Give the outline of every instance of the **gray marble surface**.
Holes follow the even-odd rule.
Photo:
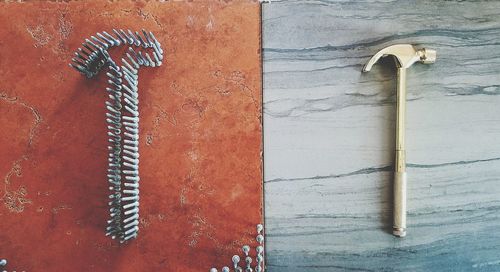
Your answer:
[[[270,4],[263,4],[265,198],[267,246],[268,272],[315,271],[500,271],[500,1],[342,1],[314,0],[310,1],[274,1]],[[415,64],[408,72],[407,135],[408,187],[408,236],[402,240],[391,236],[392,172],[395,118],[395,71],[391,60],[381,61],[369,74],[361,74],[362,65],[381,48],[396,43],[409,43],[436,49],[439,58],[434,65]]]

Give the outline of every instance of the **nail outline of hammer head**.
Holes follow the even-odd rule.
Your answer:
[[[419,62],[425,64],[430,64],[435,62],[437,55],[436,50],[421,48],[423,49],[416,49],[413,45],[407,44],[397,44],[386,47],[379,51],[374,55],[370,59],[364,66],[362,71],[366,72],[370,71],[372,67],[380,58],[388,56],[392,56],[395,58],[397,67],[400,68],[408,68],[416,62]]]

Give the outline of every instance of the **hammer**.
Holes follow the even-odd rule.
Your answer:
[[[423,48],[418,50],[409,44],[397,44],[384,48],[377,53],[367,62],[362,71],[366,72],[370,71],[373,65],[382,57],[390,55],[394,57],[397,68],[397,102],[396,133],[395,163],[394,178],[393,235],[400,237],[406,236],[406,186],[407,188],[405,153],[405,118],[406,86],[406,69],[416,62],[427,64],[434,63],[436,59],[436,51]]]

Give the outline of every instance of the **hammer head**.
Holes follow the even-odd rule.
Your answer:
[[[412,45],[408,44],[397,44],[385,48],[376,53],[366,64],[363,68],[363,72],[367,72],[371,70],[372,66],[381,58],[390,55],[395,57],[397,68],[407,68],[411,66],[414,62],[420,62],[426,64],[434,63],[436,59],[436,50],[426,49],[424,48],[416,50]]]

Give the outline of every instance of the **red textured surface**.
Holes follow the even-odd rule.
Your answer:
[[[207,271],[214,266],[218,268],[230,264],[231,256],[240,252],[243,244],[255,245],[255,225],[262,221],[260,8],[256,1],[223,2],[219,1],[170,2],[93,1],[48,2],[33,1],[22,3],[0,3],[0,179],[0,257],[9,260],[8,270],[27,271]],[[103,235],[107,218],[107,182],[106,177],[107,143],[104,102],[106,98],[104,76],[88,80],[67,66],[73,53],[85,38],[104,30],[109,32],[113,28],[147,29],[154,32],[164,48],[166,61],[160,68],[141,68],[139,76],[140,116],[141,223],[138,239],[123,245]]]

